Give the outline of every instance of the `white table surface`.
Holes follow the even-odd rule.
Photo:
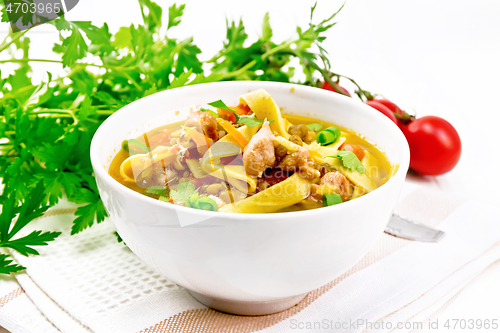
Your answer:
[[[423,177],[416,180],[449,192],[460,193],[498,206],[500,182],[497,169],[500,162],[497,141],[500,113],[498,98],[500,91],[500,1],[490,0],[442,0],[438,1],[422,0],[349,0],[337,18],[338,24],[329,31],[324,46],[329,52],[333,70],[354,78],[364,89],[382,94],[407,110],[414,109],[420,115],[436,115],[447,119],[456,127],[462,139],[463,148],[461,160],[453,172],[437,177]],[[174,37],[195,36],[195,42],[204,52],[203,59],[207,59],[219,49],[225,36],[225,17],[237,19],[242,16],[249,35],[255,37],[260,29],[261,20],[265,12],[270,12],[276,42],[286,39],[294,32],[297,23],[305,27],[309,19],[309,9],[314,1],[280,0],[255,0],[251,1],[229,0],[187,0],[185,14],[180,27],[171,30]],[[479,276],[460,293],[438,315],[439,320],[454,319],[500,319],[500,262],[497,262]],[[107,22],[113,32],[121,26],[142,21],[136,0],[80,0],[79,4],[66,16],[70,20],[89,20],[98,25]],[[51,27],[41,26],[29,34],[32,40],[31,57],[50,57],[52,44],[58,36]],[[342,5],[342,1],[318,0],[316,19],[323,19]],[[35,64],[35,70],[61,72],[59,64]],[[156,0],[166,9],[172,1]],[[0,25],[0,37],[6,33],[7,26]],[[2,64],[2,76],[8,73]]]

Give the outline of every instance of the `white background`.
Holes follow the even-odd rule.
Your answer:
[[[415,110],[418,115],[436,115],[448,119],[457,129],[462,139],[463,148],[461,161],[451,173],[437,177],[412,177],[412,180],[498,206],[500,182],[498,169],[500,109],[498,98],[500,91],[500,1],[490,0],[463,1],[395,0],[347,0],[344,8],[337,17],[338,24],[329,31],[324,46],[329,52],[333,71],[352,77],[366,90],[382,94],[406,110]],[[312,1],[256,0],[248,1],[232,0],[187,0],[185,16],[180,26],[172,29],[172,37],[184,37],[195,36],[195,42],[204,52],[202,59],[208,59],[221,47],[225,34],[225,17],[236,19],[242,17],[249,35],[254,38],[258,35],[264,12],[270,12],[276,43],[294,35],[296,25],[307,26]],[[496,263],[461,292],[451,304],[439,316],[440,320],[453,319],[500,319],[500,262]],[[70,20],[88,20],[99,26],[106,21],[114,33],[121,26],[142,22],[139,7],[135,0],[80,0],[79,4],[66,17]],[[28,35],[32,38],[32,58],[58,58],[51,54],[51,47],[58,37],[51,26],[40,26]],[[316,20],[325,18],[342,6],[341,1],[318,0]],[[37,64],[35,68],[41,71],[62,72],[59,64]],[[166,10],[172,1],[156,0]],[[8,73],[9,66],[1,64],[2,75]],[[4,23],[0,28],[0,37],[5,34],[7,27]],[[470,227],[474,229],[474,221],[470,221]]]

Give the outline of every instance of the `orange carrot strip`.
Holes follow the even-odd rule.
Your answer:
[[[358,158],[361,161],[365,155],[365,154],[364,150],[360,147],[356,145],[344,144],[344,146],[343,148],[354,153]],[[339,150],[341,150],[340,147]]]
[[[226,132],[228,132],[228,135],[231,135],[234,140],[242,149],[248,144],[248,140],[228,121],[225,120],[221,118],[217,118],[218,123],[223,127]]]
[[[196,129],[188,127],[184,127],[184,128],[189,135],[193,140],[196,143],[198,151],[201,153],[199,154],[204,154],[208,149],[213,141],[212,140],[196,130]]]
[[[208,138],[203,134],[197,131],[196,129],[188,127],[183,127],[196,144],[197,146],[201,146],[205,145],[209,146],[211,140]]]

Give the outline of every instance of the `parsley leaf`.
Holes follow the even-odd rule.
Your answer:
[[[197,46],[193,44],[193,38],[187,38],[179,43],[177,56],[178,56],[175,68],[174,76],[179,76],[186,71],[190,71],[198,74],[203,72],[202,64],[197,57],[201,52],[201,51]]]
[[[8,260],[9,256],[9,255],[4,254],[0,254],[0,274],[6,274],[15,273],[21,271],[25,269],[25,267],[15,264],[11,263],[13,262],[12,260]]]
[[[102,222],[107,215],[105,208],[97,193],[91,190],[84,188],[80,188],[78,192],[75,193],[73,198],[69,198],[73,201],[77,203],[85,203],[87,204],[76,209],[75,215],[76,217],[71,228],[71,235],[78,233],[91,226],[96,222],[98,223]]]
[[[336,156],[325,156],[328,157],[337,158],[341,160],[343,164],[343,166],[347,168],[352,171],[356,171],[362,174],[366,172],[366,169],[362,163],[354,153],[350,151],[348,151],[344,149],[344,150],[338,152]]]
[[[140,7],[144,22],[149,31],[154,32],[158,31],[161,26],[162,22],[162,8],[158,5],[150,0],[139,0]],[[146,8],[148,13],[146,15]]]
[[[188,180],[186,180],[178,185],[176,190],[171,190],[171,198],[177,201],[183,201],[186,207],[189,207],[197,209],[213,211],[217,211],[218,207],[217,203],[212,199],[208,197],[200,197],[198,192],[195,188],[195,185]],[[162,196],[159,200],[165,201]]]
[[[56,238],[62,233],[58,232],[44,232],[37,230],[30,233],[29,235],[2,243],[1,245],[4,247],[8,247],[15,250],[24,256],[28,256],[29,254],[38,255],[38,251],[32,248],[32,246],[43,246],[48,244],[48,242],[52,241]]]
[[[43,213],[50,207],[44,202],[44,198],[43,194],[44,190],[43,182],[39,181],[35,188],[31,190],[25,200],[24,204],[19,207],[19,214],[17,220],[13,224],[10,229],[9,233],[3,233],[1,238],[3,242],[11,238],[31,221],[43,215]],[[1,222],[8,226],[9,221],[5,220]],[[15,217],[11,215],[7,217],[11,220]],[[5,232],[8,229],[4,229]]]
[[[265,41],[269,41],[273,35],[273,32],[270,23],[269,17],[269,13],[266,13],[263,20],[262,27],[262,34],[260,38],[260,40]]]
[[[195,188],[195,185],[188,180],[186,180],[181,183],[179,183],[176,190],[171,190],[170,195],[170,197],[176,201],[182,201],[186,202],[189,198],[190,197],[196,193],[197,195],[197,192]]]
[[[169,9],[169,18],[168,23],[167,30],[171,28],[180,24],[183,13],[185,8],[185,4],[180,4],[178,8],[176,4],[173,4]]]
[[[30,254],[39,255],[38,251],[32,246],[43,246],[52,241],[60,235],[60,232],[44,232],[36,230],[25,236],[15,238],[16,234],[24,228],[29,223],[33,220],[41,216],[49,207],[46,202],[43,194],[45,190],[42,181],[39,181],[34,188],[32,188],[21,205],[17,199],[13,187],[14,186],[11,182],[7,182],[6,189],[10,191],[2,206],[2,212],[0,215],[0,248],[9,248],[16,251],[25,256]],[[8,256],[0,253],[0,273],[7,274],[19,271],[24,269],[24,267],[14,264],[13,265],[11,260],[7,260]]]
[[[216,108],[230,111],[234,111],[234,110],[230,108],[221,100],[218,100],[207,104]]]
[[[174,88],[183,86],[189,81],[189,77],[193,74],[193,69],[191,68],[186,72],[180,72],[180,73],[170,84],[169,89],[173,89]]]
[[[73,24],[67,25],[59,25],[62,29],[59,30],[71,30],[71,35],[64,39],[60,34],[60,39],[62,40],[62,44],[54,44],[53,52],[62,53],[62,60],[63,66],[67,67],[71,67],[75,64],[77,60],[84,58],[88,50],[88,46],[82,35],[80,30],[77,25]],[[60,22],[65,20],[63,18],[59,18]]]
[[[65,196],[72,202],[80,204],[70,233],[74,234],[102,221],[107,215],[97,190],[89,157],[90,143],[93,135],[102,122],[120,108],[136,100],[154,93],[187,85],[228,80],[264,80],[286,82],[298,82],[293,78],[297,64],[306,76],[306,80],[298,83],[315,86],[317,76],[332,77],[326,52],[321,46],[324,32],[332,26],[332,16],[316,24],[312,22],[304,29],[297,28],[295,36],[280,43],[272,42],[273,32],[268,15],[264,16],[260,38],[252,41],[246,33],[242,20],[226,22],[226,35],[220,50],[206,61],[201,61],[201,51],[191,37],[180,39],[171,37],[169,29],[180,25],[186,5],[173,5],[168,8],[168,24],[162,25],[162,16],[166,16],[167,8],[151,0],[138,0],[143,22],[125,27],[118,27],[117,33],[110,32],[107,23],[97,26],[88,21],[67,21],[63,16],[49,22],[59,33],[60,41],[51,48],[61,58],[31,59],[30,40],[23,32],[10,32],[0,44],[0,56],[2,63],[12,63],[19,67],[11,74],[0,78],[0,175],[5,188],[0,191],[2,210],[0,217],[0,249],[11,246],[26,254],[36,253],[32,246],[43,245],[55,238],[57,234],[36,232],[17,239],[12,230],[22,231],[34,216],[38,216]],[[32,64],[39,61],[59,62],[63,70],[58,77],[34,83],[31,78],[41,76],[32,69]],[[185,184],[173,192],[186,201],[193,196],[192,203],[198,209],[215,210],[215,202],[208,197],[196,197],[193,185]],[[0,273],[13,272],[23,268],[12,263],[4,254],[0,256]],[[256,121],[243,116],[240,121],[253,125]],[[220,100],[216,107],[233,111]],[[9,20],[5,8],[1,7],[3,21]],[[160,195],[160,200],[168,201],[168,197]],[[22,211],[15,223],[11,221]],[[141,149],[131,143],[131,148]]]

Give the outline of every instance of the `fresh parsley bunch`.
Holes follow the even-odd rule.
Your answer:
[[[306,30],[297,27],[297,36],[281,43],[272,42],[273,32],[267,14],[264,18],[260,38],[246,47],[248,40],[242,21],[227,23],[227,35],[220,51],[205,63],[199,60],[200,50],[193,42],[193,38],[179,39],[170,37],[170,30],[180,24],[185,5],[172,5],[165,14],[163,8],[150,0],[139,0],[144,23],[121,28],[114,34],[109,31],[107,24],[98,27],[87,21],[68,21],[61,17],[50,22],[60,33],[60,42],[53,45],[53,51],[60,55],[60,60],[38,59],[30,58],[30,39],[24,35],[29,30],[9,34],[0,44],[0,55],[8,55],[8,59],[0,62],[19,64],[14,74],[0,80],[0,177],[4,186],[0,199],[3,207],[0,217],[0,251],[14,250],[24,255],[39,253],[32,247],[44,245],[55,239],[60,233],[36,231],[24,236],[17,235],[29,222],[38,217],[64,197],[79,205],[70,233],[75,234],[105,219],[106,213],[98,192],[91,168],[89,153],[91,139],[99,125],[112,113],[131,102],[159,91],[194,84],[224,80],[265,80],[291,82],[295,69],[289,65],[292,60],[299,59],[306,78],[303,84],[313,84],[315,72],[321,74],[329,70],[327,55],[320,43],[327,37],[322,34],[334,25],[332,21],[336,14],[317,24],[312,23],[313,6],[311,13],[311,22]],[[33,84],[31,78],[33,62],[59,63],[67,70],[64,77],[52,77],[49,72],[43,83]],[[0,273],[7,274],[24,269],[8,259],[8,253],[4,252],[0,257]],[[162,15],[168,15],[168,26],[162,26]],[[2,8],[2,22],[9,21],[4,8]]]

